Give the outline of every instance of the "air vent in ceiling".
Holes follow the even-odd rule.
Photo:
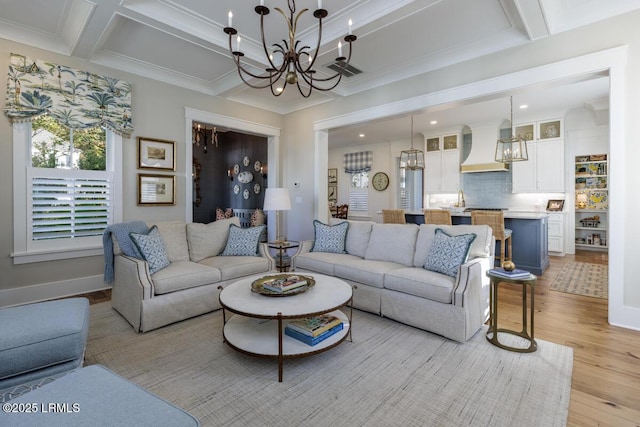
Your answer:
[[[362,70],[358,69],[350,64],[347,64],[344,68],[343,76],[346,78],[352,77],[362,73]],[[328,64],[327,63],[326,67],[336,72],[340,72],[343,67],[343,63],[336,61],[333,62]]]

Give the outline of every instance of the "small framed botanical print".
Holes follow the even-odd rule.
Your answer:
[[[138,169],[158,169],[175,171],[176,166],[175,149],[175,145],[174,141],[170,141],[143,137],[138,137]]]
[[[138,174],[138,205],[145,206],[175,205],[175,176],[171,175]]]

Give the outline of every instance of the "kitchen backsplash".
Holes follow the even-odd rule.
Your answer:
[[[565,199],[564,193],[540,193],[532,194],[524,193],[516,194],[512,193],[512,171],[503,172],[463,173],[461,182],[467,207],[504,208],[517,211],[545,211],[548,199]],[[429,196],[429,207],[449,207],[457,202],[457,194],[435,194]]]

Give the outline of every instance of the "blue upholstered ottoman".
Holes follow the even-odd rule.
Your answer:
[[[0,391],[5,392],[13,387],[22,386],[27,388],[46,379],[55,377],[82,366],[89,327],[89,304],[87,298],[71,298],[0,309]]]
[[[39,388],[2,405],[0,413],[0,426],[50,426],[81,427],[106,425],[111,426],[195,427],[200,424],[193,416],[117,375],[101,365],[93,365],[75,371]]]

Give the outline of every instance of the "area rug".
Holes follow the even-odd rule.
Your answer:
[[[606,299],[608,298],[608,266],[600,264],[577,262],[570,262],[563,267],[550,286],[551,290],[581,295]]]
[[[228,347],[222,340],[222,313],[218,311],[139,335],[106,302],[91,306],[91,324],[86,356],[86,364],[101,364],[189,412],[204,426],[444,426],[565,426],[570,398],[573,352],[571,348],[539,340],[537,353],[523,354],[502,350],[488,343],[482,329],[469,341],[462,344],[374,315],[354,310],[353,342],[346,341],[333,349],[313,356],[285,361],[283,383],[277,382],[277,361],[240,354]]]

